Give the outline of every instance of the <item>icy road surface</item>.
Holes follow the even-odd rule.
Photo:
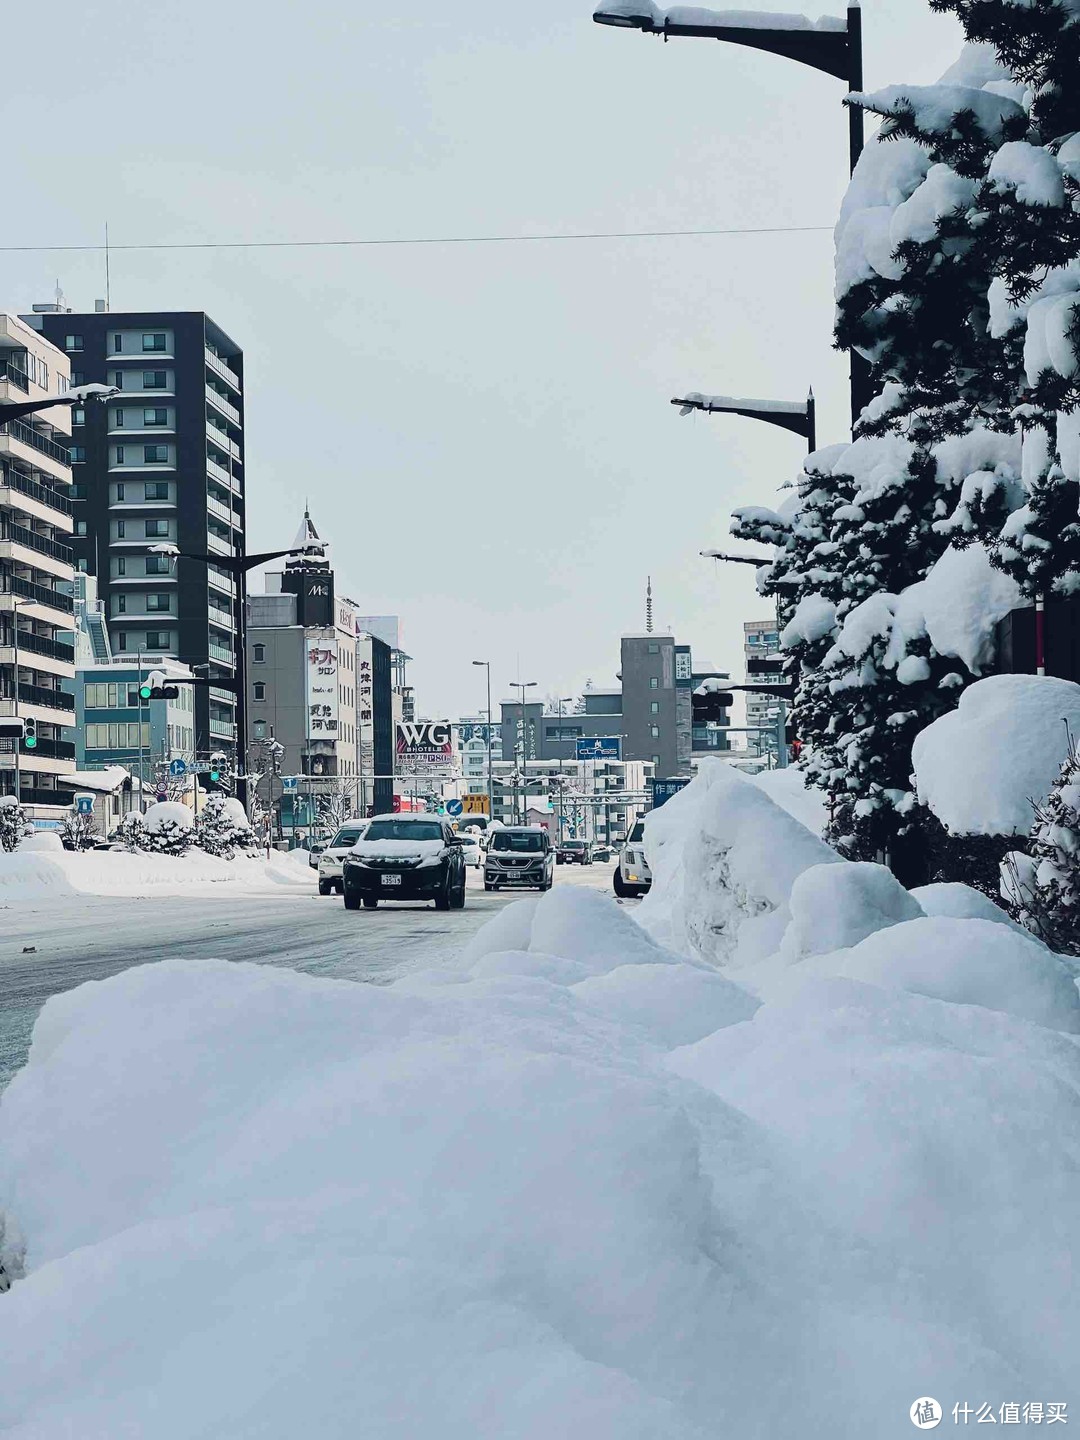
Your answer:
[[[26,1060],[33,1023],[48,996],[136,965],[169,958],[221,958],[286,966],[306,973],[383,984],[414,967],[423,967],[458,949],[489,918],[516,898],[512,892],[485,893],[478,871],[468,871],[469,896],[464,911],[436,912],[431,905],[385,905],[375,911],[346,912],[340,896],[318,897],[313,873],[311,895],[206,895],[130,898],[76,896],[14,903],[0,909],[0,1090]],[[556,867],[556,883],[598,888],[612,896],[613,863]]]

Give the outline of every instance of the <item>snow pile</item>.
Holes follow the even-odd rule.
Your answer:
[[[918,796],[952,834],[1027,834],[1033,822],[1033,804],[1048,796],[1068,751],[1067,725],[1074,735],[1080,732],[1080,685],[1052,677],[1011,674],[987,677],[964,690],[957,709],[937,719],[917,735],[912,754]]]
[[[38,1440],[213,1436],[442,1437],[446,1440],[696,1440],[904,1436],[915,1396],[1000,1403],[1025,1396],[1067,1397],[1080,1331],[1069,1280],[1079,1250],[1073,1200],[1080,1142],[1077,998],[1041,945],[986,921],[899,919],[853,947],[793,964],[760,1003],[707,965],[682,960],[647,937],[611,898],[568,888],[506,908],[458,961],[379,988],[262,967],[187,960],[142,967],[49,999],[37,1023],[29,1062],[0,1100],[0,1209],[6,1216],[5,1262],[18,1278],[0,1304],[4,1424]],[[714,849],[724,835],[755,854],[755,829],[773,842],[772,865],[792,875],[796,824],[753,786],[711,778],[668,802],[649,824],[676,816]],[[891,907],[871,881],[863,888],[886,921]]]
[[[272,890],[283,886],[311,891],[315,874],[306,863],[273,851],[268,859],[239,857],[230,861],[192,849],[180,857],[143,852],[107,851],[28,853],[25,845],[13,854],[0,854],[0,904],[47,899],[51,895],[91,895],[142,896],[149,892],[157,894],[184,893],[210,886],[231,885],[240,892]]]
[[[824,792],[807,786],[805,773],[791,765],[783,769],[766,770],[747,777],[755,785],[762,790],[778,805],[814,835],[822,836],[828,823],[828,809]]]
[[[149,833],[159,833],[170,824],[185,829],[191,829],[194,823],[193,809],[179,802],[162,801],[149,805],[143,816],[143,824]]]
[[[721,964],[743,964],[775,951],[790,915],[786,903],[796,877],[809,867],[840,861],[835,852],[750,779],[717,760],[704,764],[696,778],[646,819],[644,845],[654,883],[636,913],[648,932],[675,950]]]

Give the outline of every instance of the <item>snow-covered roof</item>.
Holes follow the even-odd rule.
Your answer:
[[[112,793],[119,789],[132,778],[129,771],[120,766],[113,765],[92,771],[79,771],[57,776],[58,783],[72,789],[93,791],[101,793]]]

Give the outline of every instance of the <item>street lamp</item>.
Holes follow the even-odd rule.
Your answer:
[[[14,716],[17,720],[20,714],[19,705],[19,671],[20,667],[18,613],[20,607],[32,603],[30,600],[12,596],[13,669],[13,688]],[[14,793],[16,802],[21,802],[21,755],[23,741],[21,737],[15,736]]]
[[[529,688],[535,688],[538,682],[517,682],[511,682],[511,687],[520,691],[519,712],[519,731],[521,739],[521,760],[522,766],[527,758],[526,751],[525,706],[525,690]],[[516,795],[515,796],[515,813],[517,812]]]
[[[780,55],[828,74],[844,82],[849,92],[860,92],[863,86],[861,10],[857,4],[848,4],[845,17],[823,17],[815,22],[802,15],[707,10],[685,7],[664,11],[649,0],[610,0],[596,9],[592,17],[597,24],[662,36],[665,41],[678,37],[708,38]],[[853,425],[869,397],[869,366],[853,349],[851,353],[851,398]],[[863,119],[859,107],[848,105],[849,167],[853,173],[863,147]]]
[[[472,665],[486,667],[487,705],[487,782],[489,806],[488,811],[488,818],[489,824],[494,817],[493,796],[493,777],[492,760],[493,738],[493,720],[491,694],[491,662],[486,660],[473,660]]]
[[[73,406],[84,403],[88,400],[106,400],[121,392],[115,387],[97,383],[92,383],[71,388],[62,395],[50,396],[31,401],[0,401],[0,426],[29,414],[61,405]]]
[[[680,414],[685,416],[697,411],[705,413],[728,413],[758,420],[803,436],[807,439],[808,454],[816,450],[816,419],[814,394],[811,388],[804,402],[790,402],[744,399],[722,396],[713,396],[692,392],[681,398],[673,398],[669,403],[680,408]]]
[[[325,555],[325,546],[315,542],[274,552],[264,552],[252,555],[223,556],[209,552],[182,551],[169,541],[150,546],[149,553],[169,556],[174,560],[194,560],[208,565],[212,563],[229,573],[235,581],[234,614],[236,629],[236,659],[235,680],[232,684],[216,682],[221,689],[233,689],[236,695],[237,796],[246,810],[248,802],[246,751],[247,684],[245,578],[249,571],[272,560],[288,557]]]

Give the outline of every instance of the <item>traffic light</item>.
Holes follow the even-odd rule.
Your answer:
[[[223,752],[214,752],[210,757],[210,768],[207,779],[214,784],[222,784],[225,774],[227,758]]]
[[[728,718],[726,713],[734,702],[734,696],[731,692],[717,691],[707,691],[703,693],[699,691],[691,696],[692,722],[695,726],[711,723],[724,723]]]
[[[24,720],[23,742],[26,749],[32,751],[38,746],[37,725],[37,721],[35,717],[31,716],[27,716]]]
[[[166,673],[155,669],[142,682],[139,690],[140,700],[145,701],[157,699],[176,699],[179,695],[179,688],[175,685],[168,685]]]

